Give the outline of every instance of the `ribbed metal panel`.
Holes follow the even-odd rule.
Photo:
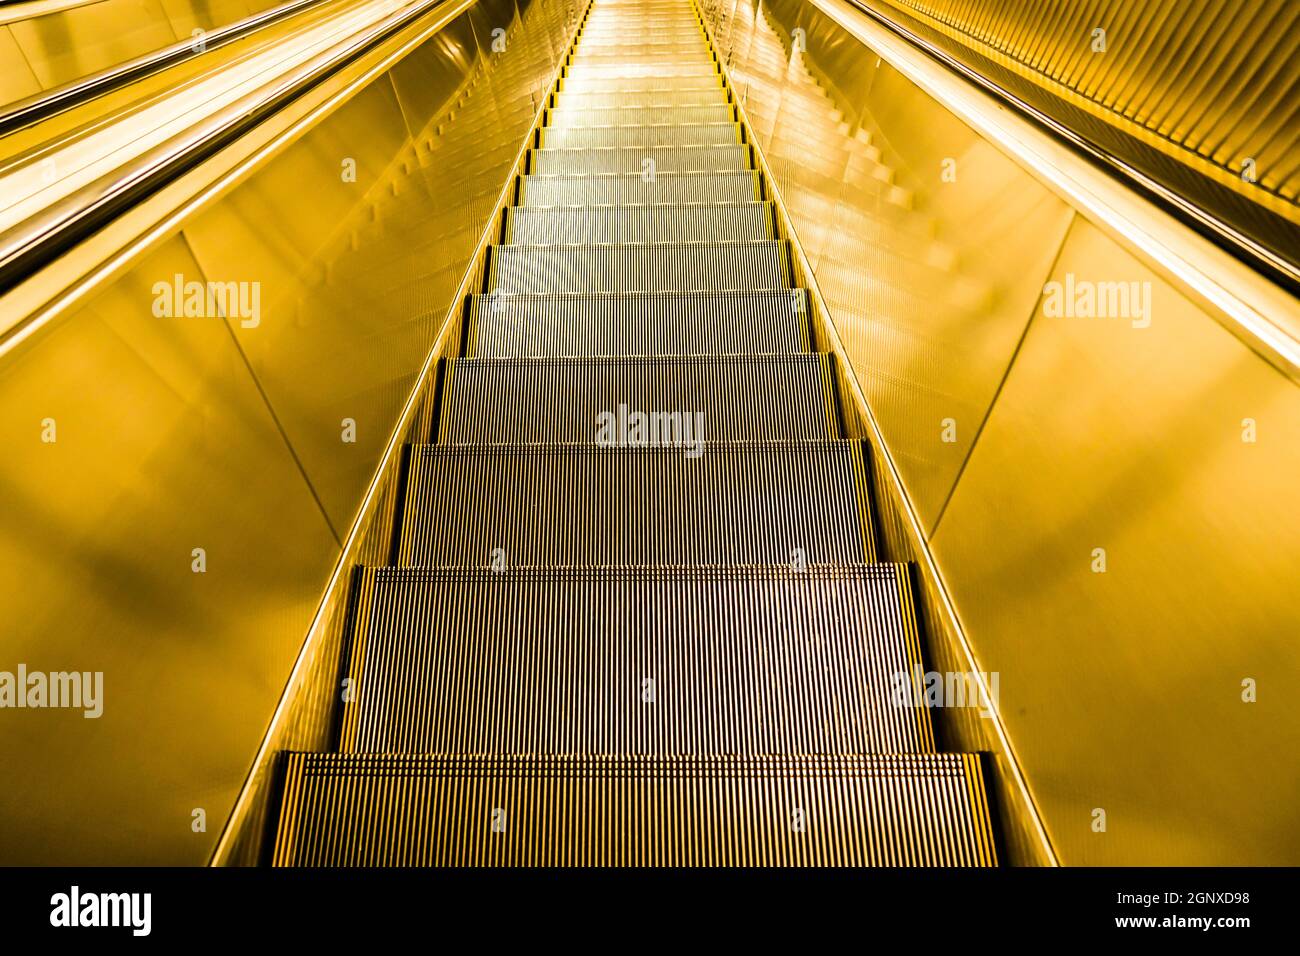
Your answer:
[[[619,173],[745,170],[753,168],[750,146],[734,144],[722,145],[667,145],[632,147],[572,148],[544,148],[531,151],[529,157],[529,172],[543,174]]]
[[[905,568],[891,564],[795,571],[777,569],[557,571],[367,570],[360,586],[362,601],[346,673],[356,697],[346,709],[340,742],[343,751],[456,753],[803,754],[931,751],[934,745],[926,708],[900,701],[895,687],[911,678],[919,664]]]
[[[488,567],[495,557],[512,567],[641,565],[832,564],[874,560],[863,458],[857,442],[706,443],[697,453],[690,444],[650,446],[498,445],[413,447],[399,554],[400,565]]]
[[[595,438],[600,413],[623,406],[629,409],[689,410],[703,414],[710,441],[827,440],[837,437],[838,423],[828,358],[819,354],[789,354],[785,355],[575,359],[454,359],[447,369],[438,442],[446,444],[590,443]]]
[[[894,755],[838,757],[577,757],[292,754],[287,762],[286,793],[274,862],[278,866],[404,865],[447,866],[987,866],[995,863],[985,794],[976,759],[966,755]]]
[[[657,89],[663,92],[665,100],[670,100],[677,92],[710,89],[724,90],[720,75],[713,73],[706,75],[684,76],[659,76],[640,78],[627,78],[612,76],[592,76],[581,73],[563,78],[558,88],[562,92],[597,93],[618,92],[624,90],[644,90]]]
[[[657,87],[638,90],[628,89],[600,92],[559,92],[553,96],[551,105],[558,109],[610,109],[624,106],[645,108],[659,106],[665,101],[665,92]],[[678,106],[711,106],[726,105],[729,101],[725,90],[715,85],[705,87],[675,91],[672,95],[672,102]]]
[[[708,202],[746,202],[762,199],[759,174],[755,171],[699,173],[660,173],[650,180],[636,174],[602,174],[583,176],[523,176],[520,185],[520,202],[529,205],[588,205]]]
[[[707,241],[721,235],[737,240],[761,240],[773,238],[774,218],[771,203],[741,203],[660,204],[641,206],[533,207],[513,207],[507,212],[505,238],[510,244],[641,243],[690,242]]]
[[[541,246],[497,246],[491,256],[488,290],[505,293],[542,294],[577,290],[603,292],[779,289],[789,286],[789,254],[784,241],[761,240],[745,242],[674,243],[654,244]]]
[[[580,109],[558,108],[550,110],[547,117],[548,126],[558,129],[575,126],[581,127],[614,125],[637,126],[652,124],[686,124],[716,123],[734,121],[736,116],[734,107],[726,103],[710,106],[680,106],[669,104],[654,107],[644,106],[627,106],[599,109]]]
[[[808,342],[808,316],[800,298],[790,292],[685,293],[569,294],[539,296],[481,295],[470,299],[466,354],[493,357],[729,354],[779,353],[806,350]]]
[[[577,127],[542,130],[541,145],[548,148],[615,147],[641,147],[645,146],[733,144],[740,142],[740,129],[734,122],[668,125],[663,124],[638,127],[623,126]]]

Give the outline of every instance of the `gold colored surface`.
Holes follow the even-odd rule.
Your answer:
[[[89,304],[7,358],[0,370],[0,440],[7,452],[0,470],[0,587],[8,621],[3,670],[103,672],[103,715],[89,720],[76,710],[6,710],[1,713],[0,762],[9,769],[0,799],[5,864],[201,863],[246,767],[249,746],[265,725],[267,702],[278,693],[336,546],[222,318],[154,318],[152,284],[160,277],[197,270],[182,241],[174,238]],[[191,831],[194,809],[207,812],[209,834]],[[193,572],[194,548],[206,551],[206,572]],[[42,441],[50,419],[56,442]]]
[[[101,0],[49,13],[12,22],[0,27],[0,37],[7,31],[22,60],[7,53],[5,40],[0,39],[0,105],[77,79],[183,40],[190,40],[195,29],[211,30],[278,5],[278,0]],[[12,90],[7,84],[23,74],[31,74],[36,85],[14,83]]]
[[[1111,319],[1051,318],[1036,310],[1027,337],[931,546],[949,577],[961,616],[987,662],[1002,669],[1002,707],[1062,858],[1071,864],[1294,865],[1300,857],[1295,811],[1300,782],[1295,761],[1300,731],[1289,690],[1300,678],[1300,655],[1294,643],[1297,570],[1300,566],[1300,521],[1295,478],[1300,471],[1300,398],[1296,388],[1094,227],[1078,221],[1063,247],[1052,279],[1150,281],[1153,320],[1147,329]],[[1092,832],[1093,808],[1106,809],[1107,831]],[[1243,419],[1256,421],[1257,441],[1243,441]],[[1258,686],[1257,703],[1242,701],[1246,678]],[[1106,549],[1106,573],[1093,571],[1096,548]]]
[[[0,25],[0,105],[40,93],[42,87],[8,25]]]
[[[886,442],[873,466],[887,559],[918,561],[928,654],[940,669],[971,667],[1000,674],[1004,748],[988,722],[954,712],[939,724],[940,739],[994,751],[991,791],[1015,795],[1007,781],[1020,769],[1060,861],[1067,864],[1295,864],[1300,856],[1292,811],[1300,781],[1294,767],[1298,722],[1279,703],[1242,701],[1244,679],[1285,690],[1300,677],[1300,659],[1284,637],[1295,630],[1294,570],[1300,563],[1295,482],[1299,422],[1294,383],[1243,343],[1250,338],[1123,248],[1120,239],[1085,220],[997,146],[980,138],[817,8],[780,0],[760,5],[726,1],[704,7],[755,126],[850,361],[841,394],[863,393]],[[1045,318],[1044,286],[1069,272],[1089,282],[1151,282],[1152,325],[1134,329],[1133,318]],[[1012,860],[1036,863],[1031,830],[1008,820]],[[954,419],[956,441],[944,444],[935,414]],[[1107,573],[1092,572],[1093,548],[1107,548]],[[1264,319],[1286,329],[1295,303]],[[1093,833],[1094,809],[1108,812],[1108,831]],[[1242,441],[1246,418],[1258,423],[1258,441]],[[891,460],[903,481],[900,490],[886,481]],[[953,159],[954,182],[941,178],[945,159]]]
[[[135,81],[119,89],[106,93],[0,138],[0,160],[7,161],[37,147],[48,149],[53,142],[74,133],[84,133],[101,123],[118,121],[135,113],[170,94],[181,93],[204,78],[238,69],[260,51],[274,45],[287,49],[307,31],[327,20],[340,19],[352,10],[365,4],[368,0],[333,0],[329,3],[299,13],[285,20],[262,27],[252,34],[218,47],[209,48],[202,56],[187,59]],[[0,85],[0,103],[13,108],[15,99],[40,93],[41,89],[34,81],[25,94],[5,97]],[[3,62],[3,33],[0,29],[0,62]],[[216,21],[215,26],[226,26],[230,21]],[[204,95],[190,92],[190,96]]]
[[[347,587],[326,593],[345,536],[486,221],[530,122],[529,101],[552,71],[565,11],[561,3],[526,3],[522,21],[513,2],[485,0],[438,33],[118,276],[84,298],[81,307],[42,321],[0,364],[0,436],[9,452],[0,468],[5,507],[0,524],[0,596],[18,628],[1,668],[104,670],[104,717],[90,721],[70,711],[4,711],[0,763],[16,768],[0,798],[5,863],[201,863],[209,859],[315,619],[324,621],[326,646]],[[241,316],[155,317],[155,284],[184,280],[245,283],[259,290],[261,308],[255,324]],[[284,727],[286,746],[308,747],[328,732],[334,672],[312,648],[293,680],[312,689]],[[354,559],[373,562],[387,552],[387,540],[363,536]],[[478,44],[499,24],[507,30],[508,50],[493,55]],[[256,841],[237,840],[231,860],[256,860]],[[46,417],[57,421],[57,444],[40,441]],[[418,98],[399,92],[422,79],[437,81]],[[206,549],[207,572],[192,572],[193,548]],[[245,822],[254,829],[265,807],[253,799]],[[376,491],[380,516],[393,512],[382,483]],[[356,443],[345,441],[345,417],[356,420]],[[206,812],[206,830],[192,830],[195,808]],[[356,182],[344,178],[345,160],[356,160]],[[434,248],[419,248],[419,237],[436,237]]]
[[[898,9],[1175,158],[1191,164],[1242,195],[1265,204],[1294,222],[1300,220],[1300,157],[1296,149],[1296,90],[1300,82],[1300,62],[1294,54],[1300,43],[1300,7],[1290,0],[1203,0],[1195,5],[1182,0],[1103,0],[1087,3],[1071,0],[1049,4],[1007,4],[981,0],[956,5],[948,0],[865,0],[883,10]],[[1243,181],[1241,163],[1248,157],[1256,161],[1258,182]],[[1095,30],[1105,30],[1105,50],[1096,50]]]

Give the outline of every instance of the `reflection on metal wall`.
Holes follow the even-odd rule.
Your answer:
[[[0,800],[6,863],[200,863],[207,860],[269,722],[368,483],[436,335],[561,54],[571,12],[563,2],[481,0],[70,313],[55,318],[7,355],[0,369],[0,440],[7,451],[0,472],[6,519],[0,526],[0,595],[11,623],[2,669],[101,671],[104,715],[94,720],[66,710],[29,711],[0,738],[0,764],[13,769]],[[317,708],[292,727],[300,742],[329,732],[327,708]],[[223,317],[206,293],[213,285],[229,292]]]
[[[97,0],[59,4],[15,3],[0,9],[0,104],[13,102],[184,40],[190,40],[196,30],[212,30],[278,5],[283,0]]]
[[[1253,159],[1261,188],[1295,203],[1300,193],[1300,98],[1296,91],[1300,80],[1300,5],[1290,0],[1197,0],[1148,0],[1139,4],[1128,0],[1033,0],[1012,4],[983,0],[867,0],[883,9],[904,10],[1050,88],[1096,106],[1112,121],[1130,125],[1212,163],[1233,178],[1240,175],[1244,159]]]
[[[1297,729],[1284,694],[1300,677],[1293,584],[1300,557],[1300,515],[1292,478],[1300,467],[1300,398],[1293,383],[1200,307],[810,3],[724,0],[704,7],[852,365],[927,541],[914,541],[885,514],[890,559],[914,558],[927,546],[981,670],[999,673],[1004,747],[988,722],[957,713],[939,729],[962,744],[992,751],[1005,804],[1015,800],[1002,772],[1013,751],[1060,861],[1069,864],[1296,863],[1300,839],[1291,811],[1300,776],[1277,756],[1294,751]],[[923,583],[932,660],[961,667],[931,582]],[[1007,819],[1011,859],[1034,862],[1032,841]],[[1264,685],[1279,689],[1272,702],[1251,693]],[[1078,307],[1087,291],[1102,310]]]

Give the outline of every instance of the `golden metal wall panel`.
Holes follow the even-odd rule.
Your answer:
[[[390,83],[373,83],[334,114],[328,123],[307,133],[226,200],[195,218],[183,230],[206,281],[257,283],[262,292],[259,321],[236,323],[236,335],[340,535],[351,523],[355,509],[419,364],[436,334],[438,321],[427,316],[438,302],[431,299],[421,311],[399,298],[371,297],[361,307],[356,282],[331,282],[329,264],[345,254],[386,258],[394,255],[399,245],[386,235],[371,237],[353,254],[351,231],[383,190],[388,165],[407,143],[405,125]]]
[[[43,89],[49,89],[171,44],[183,38],[176,34],[160,0],[100,0],[58,13],[10,24],[9,28]]]
[[[0,104],[6,104],[40,92],[41,86],[8,24],[0,26]]]
[[[1300,771],[1276,755],[1296,753],[1300,730],[1287,690],[1300,681],[1300,654],[1294,645],[1296,580],[1300,561],[1300,510],[1295,479],[1300,470],[1300,400],[1296,387],[1091,225],[1081,222],[1072,229],[1052,281],[1150,283],[1150,325],[1126,318],[1047,317],[1041,306],[933,542],[961,615],[988,666],[1002,670],[1002,709],[1064,862],[1079,864],[1296,864],[1300,854],[1294,811]],[[1106,832],[1093,832],[1096,809],[1106,811]],[[1247,703],[1245,681],[1257,684],[1258,701]]]
[[[221,317],[156,317],[156,280],[198,269],[181,240],[172,239],[81,308],[7,356],[0,372],[0,441],[6,451],[0,470],[0,594],[9,621],[2,670],[102,672],[102,716],[88,720],[75,710],[10,710],[0,716],[0,763],[10,769],[0,800],[5,864],[201,864],[247,770],[248,748],[265,726],[268,702],[278,694],[338,548]],[[195,809],[206,813],[206,833],[193,830]]]

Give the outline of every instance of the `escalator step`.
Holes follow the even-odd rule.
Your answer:
[[[822,353],[758,356],[571,359],[457,359],[450,361],[444,384],[439,442],[445,444],[593,443],[601,412],[644,409],[700,411],[705,417],[709,438],[716,441],[829,440],[839,436],[828,357]]]
[[[624,106],[643,107],[656,107],[668,102],[678,106],[709,106],[726,105],[727,92],[716,85],[705,88],[676,92],[667,95],[660,89],[623,90],[616,92],[592,92],[588,93],[560,92],[555,95],[552,105],[558,109],[574,109],[611,108]]]
[[[683,64],[672,60],[641,62],[629,62],[613,60],[600,64],[593,62],[582,67],[582,79],[622,79],[626,81],[644,81],[648,79],[679,79],[696,83],[711,79],[722,87],[722,79],[718,72],[718,65],[708,60]]]
[[[510,294],[541,294],[562,292],[708,291],[785,289],[789,287],[789,252],[784,240],[761,240],[753,241],[606,245],[506,245],[494,247],[489,263],[488,291]]]
[[[754,169],[750,146],[732,143],[720,145],[668,145],[629,147],[543,148],[530,151],[528,172],[543,175],[607,173],[686,172]]]
[[[977,757],[952,754],[821,757],[583,757],[290,754],[273,864],[277,865],[602,866],[989,866],[995,864],[987,802]]]
[[[488,567],[496,555],[512,567],[579,567],[636,565],[841,564],[874,560],[862,448],[858,442],[697,443],[686,428],[700,428],[697,415],[678,415],[675,425],[647,426],[667,434],[659,445],[418,445],[411,448],[398,562],[403,565]],[[619,421],[610,428],[610,441],[639,438]]]
[[[661,124],[638,127],[620,126],[601,126],[558,128],[541,129],[541,145],[548,148],[648,147],[653,146],[735,144],[739,142],[739,126],[728,121],[719,123],[695,124]]]
[[[897,695],[920,670],[913,605],[905,566],[864,564],[793,571],[786,568],[529,570],[509,571],[372,568],[361,572],[347,674],[356,695],[344,712],[340,747],[343,751],[459,753],[841,753],[933,751],[928,711]]]
[[[519,295],[475,295],[469,300],[466,355],[480,357],[627,356],[784,353],[807,351],[809,340],[808,314],[803,290],[758,292]]]
[[[559,108],[547,110],[546,125],[555,128],[604,126],[640,126],[650,124],[694,124],[727,122],[734,121],[736,117],[735,109],[729,104],[723,103],[713,106],[675,106],[669,101],[662,105],[645,107],[629,106],[599,109],[577,109]]]
[[[690,90],[725,90],[718,73],[705,76],[661,76],[634,78],[605,76],[601,77],[581,76],[563,77],[558,87],[559,92],[616,93],[626,90],[657,90],[661,92],[664,100],[671,100],[678,92]]]
[[[509,207],[506,216],[506,242],[513,244],[599,244],[699,242],[723,236],[733,240],[763,240],[772,239],[775,219],[772,203],[715,203],[569,207]]]
[[[648,204],[702,202],[747,202],[763,199],[759,173],[754,170],[698,173],[659,173],[650,181],[637,174],[606,174],[579,176],[540,176],[528,175],[520,177],[519,204],[549,206],[562,205]]]

